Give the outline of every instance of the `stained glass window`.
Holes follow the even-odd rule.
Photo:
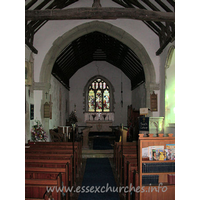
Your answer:
[[[89,108],[89,112],[94,112],[95,110],[95,95],[94,90],[90,90],[89,93],[89,99],[88,97],[89,103],[88,101]]]
[[[104,112],[109,112],[110,110],[110,94],[108,90],[106,89],[103,94],[103,102]]]
[[[97,90],[96,95],[96,112],[102,112],[102,94],[101,90]]]
[[[102,80],[102,79],[98,79],[94,81],[89,85],[88,104],[88,111],[91,112],[110,112],[110,93],[109,88],[105,81]]]

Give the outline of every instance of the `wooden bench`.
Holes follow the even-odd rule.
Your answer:
[[[130,148],[126,148],[128,149],[124,148],[123,151],[123,153],[121,149],[120,150],[117,156],[116,162],[117,160],[116,165],[116,170],[119,174],[120,170],[120,169],[123,164],[123,158],[122,154],[132,154],[136,155],[136,159],[137,158],[138,152],[136,148],[137,147],[134,147]]]
[[[43,148],[29,148],[31,149],[26,149],[25,152],[25,156],[33,154],[33,155],[38,154],[38,155],[43,154],[51,154],[51,155],[56,157],[57,156],[59,157],[57,158],[58,160],[60,156],[65,155],[63,154],[68,154],[72,155],[73,154],[73,150],[72,149],[64,150],[52,148],[45,149]],[[75,149],[74,156],[74,162],[77,175],[78,175],[78,172],[80,172],[81,165],[80,163],[80,159],[78,159],[77,149],[76,151]]]
[[[76,185],[76,177],[82,165],[82,146],[80,142],[75,142],[74,145],[70,142],[33,142],[29,142],[25,149],[25,156],[26,178],[32,179],[33,177],[39,180],[46,179],[47,177],[51,178],[55,178],[57,172],[61,173],[63,182],[63,186],[66,186],[66,188],[70,185],[71,187]],[[68,173],[66,173],[66,167],[68,164]],[[66,199],[69,199],[69,192],[67,196],[66,194]],[[29,195],[26,197],[30,199]],[[32,196],[33,199],[36,196]]]
[[[55,179],[56,176],[60,173],[61,173],[62,179],[62,186],[64,186],[64,191],[66,194],[65,188],[68,188],[69,186],[69,163],[67,163],[65,167],[66,168],[62,168],[38,167],[25,167],[25,178],[28,179]],[[70,196],[69,192],[68,194],[67,192],[65,199],[68,200]]]
[[[74,153],[73,153],[73,149],[61,150],[63,149],[49,148],[46,149],[42,148],[38,148],[34,147],[34,148],[25,149],[25,157],[30,156],[34,157],[34,155],[40,156],[38,155],[45,156],[42,154],[44,154],[49,157],[49,155],[51,155],[55,157],[55,159],[63,159],[59,157],[67,156],[67,154],[72,155],[74,154],[74,158],[73,163],[74,163],[73,168],[75,169],[75,173],[78,177],[78,173],[80,172],[80,167],[81,167],[80,163],[80,159],[78,159],[78,157],[77,150],[74,151]]]
[[[72,186],[76,184],[76,180],[74,178],[72,170],[73,170],[72,165],[72,157],[69,158],[64,160],[42,159],[33,159],[31,158],[25,159],[25,167],[43,167],[60,168],[66,168],[67,162],[69,165],[69,178],[70,186]]]
[[[124,154],[123,157],[123,161],[124,159],[123,163],[123,167],[121,171],[121,173],[122,185],[126,186],[127,180],[127,167],[128,161],[130,165],[137,168],[136,169],[137,171],[138,167],[138,160],[136,155]]]
[[[73,155],[69,154],[55,154],[57,155],[53,154],[25,154],[25,161],[30,160],[28,159],[33,160],[39,161],[40,160],[45,160],[49,161],[53,164],[54,163],[50,161],[53,160],[55,163],[55,160],[60,160],[63,161],[63,164],[67,164],[68,161],[70,166],[69,169],[70,175],[69,175],[71,183],[74,184],[76,184],[76,169],[75,165],[73,168]],[[56,161],[57,164],[58,161]]]
[[[119,158],[121,150],[122,147],[121,142],[115,142],[114,147],[114,162],[116,167],[116,171],[117,171],[118,161],[119,163]],[[135,142],[127,142],[123,143],[123,149],[137,149],[137,143]]]
[[[139,195],[137,188],[139,185],[139,180],[138,167],[132,166],[131,165],[131,164],[128,160],[127,165],[127,177],[128,177],[126,185],[127,186],[129,187],[129,192],[127,193],[126,194],[126,199],[128,200],[132,199],[136,200],[139,200]],[[134,187],[134,190],[130,192],[130,187],[130,186]],[[140,190],[142,189],[140,188],[139,188]],[[132,196],[132,198],[130,197]],[[132,195],[131,194],[132,192]]]
[[[129,190],[130,185],[132,184],[132,188],[134,186],[136,189],[138,185],[139,187],[138,176],[138,146],[136,141],[132,142],[126,142],[120,143],[122,142],[116,142],[114,146],[114,158],[115,168],[118,174],[120,185],[123,185],[124,187],[128,186]],[[126,193],[126,198],[129,199],[130,199],[132,193],[133,200],[134,199],[138,199],[139,195],[138,193],[134,193],[134,191]]]
[[[25,198],[30,199],[37,199],[37,198],[41,199],[45,199],[46,198],[45,195],[47,192],[47,186],[50,187],[57,187],[57,188],[61,187],[61,174],[59,173],[55,180],[51,179],[25,179]],[[55,190],[51,192],[51,196],[55,199],[53,200],[60,200],[62,199],[61,192]]]
[[[115,161],[117,153],[117,148],[122,145],[121,142],[115,142],[114,145],[114,149],[113,147],[114,151],[114,164],[115,162]],[[123,146],[131,146],[136,143],[132,142],[123,142]]]
[[[62,150],[67,149],[73,149],[73,143],[71,142],[30,142],[25,146],[29,146],[32,149],[33,148],[54,149],[58,149]],[[81,142],[74,142],[74,150],[77,150],[77,155],[78,169],[80,170],[82,166],[82,146]],[[27,147],[26,149],[28,149]]]
[[[125,149],[123,149],[123,153],[121,149],[120,150],[117,156],[116,162],[117,160],[116,165],[116,170],[119,175],[120,175],[120,170],[123,166],[123,158],[122,153],[125,154],[135,155],[136,159],[138,154],[137,151],[137,150],[134,146],[133,148]]]

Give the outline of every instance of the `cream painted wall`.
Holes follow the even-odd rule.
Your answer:
[[[165,73],[165,68],[168,52],[171,46],[175,46],[175,42],[168,44],[166,48],[165,48],[160,56],[161,64],[161,72],[160,70],[161,74],[160,75],[162,78],[160,82],[160,116],[165,117],[165,75],[166,71]],[[173,133],[175,137],[175,123],[173,126],[168,127],[167,128],[165,124],[165,134],[168,133]]]
[[[70,80],[70,90],[69,94],[70,102],[70,112],[75,109],[74,108],[74,104],[76,104],[76,112],[78,119],[78,125],[85,125],[84,119],[84,115],[83,111],[84,105],[83,100],[84,102],[83,94],[85,85],[87,84],[88,80],[94,76],[99,75],[103,76],[104,77],[110,81],[113,86],[115,91],[114,94],[115,103],[114,106],[115,117],[114,125],[118,125],[121,123],[126,124],[127,118],[127,106],[131,104],[131,83],[127,76],[120,70],[114,66],[106,62],[102,61],[95,61],[78,70]],[[122,109],[120,102],[121,102],[121,78],[122,76],[123,88],[123,100],[124,104]]]
[[[145,83],[142,84],[138,87],[133,90],[132,93],[132,108],[136,110],[140,110],[138,109],[146,107],[146,94],[145,87]]]
[[[69,92],[55,77],[51,76],[51,87],[50,91],[52,104],[52,119],[49,120],[49,129],[56,127],[60,125],[65,125],[68,114],[68,112],[69,108],[66,109],[66,105],[67,107],[69,103]],[[59,110],[60,102],[59,98],[60,92],[61,90],[61,110]]]

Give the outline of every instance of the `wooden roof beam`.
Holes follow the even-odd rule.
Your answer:
[[[26,10],[25,13],[25,17],[26,21],[31,20],[62,20],[83,19],[116,19],[121,18],[132,19],[150,21],[165,21],[174,22],[175,20],[175,13],[167,12],[162,12],[145,10],[141,9],[129,8],[114,8],[110,7],[102,8],[90,8],[86,7],[84,8],[73,8],[62,10],[58,9],[50,10],[49,9],[43,10]]]

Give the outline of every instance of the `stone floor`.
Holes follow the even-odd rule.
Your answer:
[[[89,149],[87,150],[82,150],[82,158],[113,158],[113,149],[109,150],[95,150]]]

